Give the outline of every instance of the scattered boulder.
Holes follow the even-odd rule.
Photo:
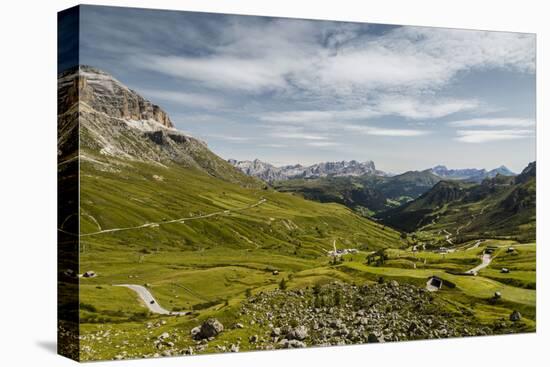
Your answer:
[[[237,351],[238,353],[240,348],[238,344],[231,344],[230,348],[230,352],[236,353]]]
[[[304,326],[298,326],[288,331],[287,336],[288,339],[293,340],[304,340],[308,335],[308,331],[306,327]]]
[[[196,327],[191,330],[191,334],[194,339],[207,339],[212,338],[216,336],[224,330],[223,324],[216,319],[210,318],[203,323],[200,327]]]
[[[380,339],[377,335],[373,333],[369,333],[367,337],[367,342],[370,343],[376,343],[383,342],[383,338],[381,341]]]
[[[191,334],[193,338],[198,339],[198,335],[199,335],[201,331],[201,327],[199,326],[198,326],[191,329]]]
[[[510,321],[515,322],[520,321],[522,316],[521,316],[520,312],[519,312],[515,310],[515,311],[512,312],[510,316]]]
[[[285,349],[302,348],[306,347],[306,345],[304,342],[297,340],[292,340],[284,339],[280,341],[279,344],[280,347]]]

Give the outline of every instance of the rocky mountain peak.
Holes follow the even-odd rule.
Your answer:
[[[323,162],[307,166],[303,166],[299,164],[280,167],[275,166],[257,159],[250,161],[239,161],[232,159],[227,161],[238,168],[247,175],[256,177],[269,182],[280,180],[285,180],[295,178],[314,178],[332,176],[359,176],[372,174],[379,175],[385,175],[385,173],[377,170],[373,161],[360,162],[355,160],[347,161],[327,162]]]
[[[145,99],[109,74],[96,68],[84,65],[80,65],[64,72],[58,79],[58,91],[60,99],[60,107],[68,109],[75,103],[79,101],[86,104],[96,111],[106,114],[111,117],[132,121],[144,121],[156,123],[165,128],[175,128],[166,112],[158,106]]]
[[[256,187],[260,185],[258,181],[246,176],[208,149],[206,143],[174,127],[166,112],[117,80],[109,74],[89,66],[79,66],[58,74],[58,114],[60,155],[65,155],[69,152],[78,151],[81,161],[87,161],[99,170],[117,172],[124,161],[152,162],[163,165],[172,164],[201,171],[211,176],[249,187]],[[78,135],[79,139],[70,138]]]
[[[438,165],[430,169],[431,173],[432,173],[444,179],[460,180],[464,180],[472,182],[480,182],[487,178],[492,178],[498,175],[510,176],[514,176],[516,174],[503,165],[497,168],[488,171],[485,169],[468,168],[462,169],[449,169],[443,165]]]
[[[516,177],[516,182],[518,183],[522,183],[526,182],[530,179],[536,177],[536,161],[534,161],[529,163],[527,167]]]

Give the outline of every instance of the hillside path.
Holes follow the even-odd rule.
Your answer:
[[[257,202],[253,204],[244,207],[233,209],[225,209],[220,211],[202,215],[191,217],[186,217],[170,220],[155,222],[151,222],[143,224],[138,226],[115,228],[102,230],[95,232],[81,234],[80,237],[90,236],[99,234],[117,232],[122,231],[139,229],[158,226],[162,224],[167,224],[207,218],[225,214],[226,215],[235,212],[242,211],[256,207],[266,202],[268,199],[262,199]],[[59,228],[58,230],[69,234],[69,233]]]
[[[176,312],[169,311],[160,306],[148,289],[143,286],[139,285],[129,284],[117,284],[116,286],[125,287],[130,289],[137,293],[142,300],[150,311],[157,314],[168,315],[186,315],[190,313],[190,311]]]
[[[492,259],[490,255],[491,254],[483,254],[482,259],[482,263],[477,266],[467,271],[466,270],[466,274],[471,274],[475,275],[481,270],[485,268],[491,263]]]

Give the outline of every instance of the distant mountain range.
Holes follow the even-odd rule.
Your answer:
[[[277,167],[271,164],[256,159],[252,160],[238,161],[234,159],[229,159],[228,162],[239,169],[247,175],[257,177],[265,181],[270,182],[300,178],[307,178],[307,179],[333,176],[337,177],[346,176],[380,175],[385,176],[384,172],[377,170],[373,161],[358,162],[354,160],[348,161],[318,163],[310,166],[304,166],[299,164]]]
[[[366,175],[372,175],[388,177],[393,175],[377,169],[373,161],[359,162],[355,160],[348,161],[328,162],[323,162],[307,166],[300,165],[300,164],[278,167],[258,159],[240,161],[233,159],[229,159],[228,162],[239,169],[245,174],[259,178],[267,182],[273,182],[299,178],[312,179],[326,177],[354,177]],[[449,169],[443,165],[439,165],[432,168],[425,170],[443,179],[450,180],[461,180],[471,182],[480,182],[486,178],[491,178],[497,175],[512,176],[517,175],[503,165],[499,167],[491,170],[470,168],[462,169]]]
[[[290,165],[278,167],[257,159],[250,161],[238,161],[230,158],[228,162],[249,176],[253,176],[269,183],[279,191],[297,193],[308,199],[323,202],[333,202],[340,203],[368,216],[391,209],[415,199],[429,190],[441,180],[479,183],[488,178],[493,178],[499,176],[514,176],[515,174],[504,166],[492,170],[478,169],[449,169],[442,164],[423,171],[410,171],[396,175],[391,175],[377,169],[373,161],[360,162],[356,161],[324,162],[308,166],[298,165]]]
[[[533,240],[535,236],[536,192],[536,162],[532,162],[517,176],[496,175],[495,177],[485,179],[480,183],[476,183],[460,181],[440,181],[429,190],[414,200],[399,207],[380,214],[379,218],[388,225],[410,232],[420,230],[446,230],[454,236],[488,237],[487,238],[508,236],[520,240]],[[461,238],[458,242],[465,240]]]
[[[484,169],[449,169],[443,165],[439,165],[429,169],[432,173],[444,179],[463,180],[473,182],[480,182],[486,178],[491,178],[497,176],[498,174],[506,176],[512,176],[516,175],[516,174],[503,165],[499,167],[488,171]]]

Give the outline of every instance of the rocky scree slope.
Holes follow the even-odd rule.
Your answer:
[[[249,298],[242,307],[241,314],[250,317],[249,323],[263,325],[266,331],[264,335],[253,336],[257,349],[292,348],[311,346],[323,346],[424,339],[456,337],[505,333],[522,326],[504,319],[489,325],[481,325],[467,309],[451,309],[443,301],[438,299],[423,288],[392,281],[388,283],[358,286],[337,282],[308,289],[283,291],[279,290],[259,294]]]

